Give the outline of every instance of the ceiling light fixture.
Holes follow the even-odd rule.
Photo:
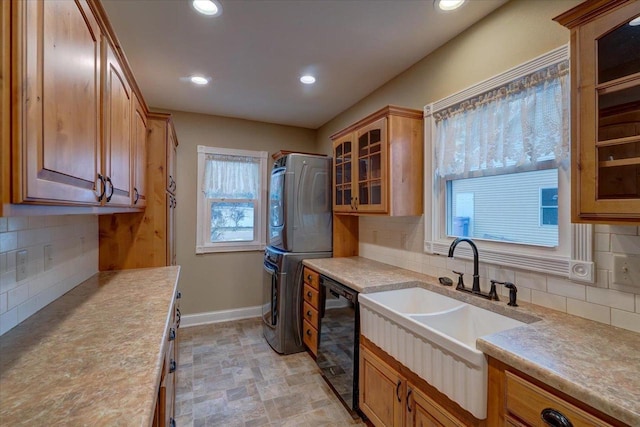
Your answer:
[[[640,26],[640,17],[637,17],[629,22],[629,25],[632,26]]]
[[[222,9],[217,1],[209,0],[193,0],[192,4],[195,10],[202,14],[209,16],[216,16],[221,13]]]
[[[451,11],[457,9],[462,6],[465,1],[466,0],[436,0],[434,4],[438,7],[437,8],[443,11]]]
[[[197,75],[195,75],[190,77],[190,81],[195,84],[198,85],[205,85],[209,83],[209,79],[205,77]]]
[[[310,75],[304,75],[300,77],[300,81],[304,84],[311,84],[315,83],[316,79],[314,76]]]

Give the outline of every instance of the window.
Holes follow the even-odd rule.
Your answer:
[[[425,221],[425,252],[447,255],[453,237],[465,236],[473,238],[480,250],[484,262],[566,276],[576,280],[594,281],[590,250],[591,226],[573,226],[570,221],[570,181],[569,66],[567,45],[549,53],[486,81],[425,107],[425,141],[427,153],[431,153],[431,170],[426,172],[425,198],[432,211],[431,221]],[[459,248],[463,256],[468,252],[466,248]]]
[[[199,186],[198,193],[196,253],[259,250],[264,249],[266,238],[265,230],[266,214],[267,152],[217,148],[198,145],[198,172]]]

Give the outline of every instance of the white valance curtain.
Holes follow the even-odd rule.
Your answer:
[[[205,172],[203,176],[202,188],[206,197],[211,198],[226,199],[238,199],[242,198],[253,199],[257,198],[260,190],[259,181],[260,163],[260,159],[252,157],[216,154],[207,154],[205,158]]]
[[[503,86],[434,113],[436,176],[450,178],[465,178],[563,166],[568,164],[570,147],[569,98],[569,61],[565,60],[511,82]]]

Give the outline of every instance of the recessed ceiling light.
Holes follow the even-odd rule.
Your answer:
[[[209,83],[209,79],[205,77],[197,75],[195,75],[190,77],[190,81],[195,84],[198,85],[205,85]]]
[[[640,26],[640,17],[637,17],[629,22],[629,25],[632,26]]]
[[[464,0],[436,0],[435,3],[437,7],[438,8],[443,11],[451,11],[456,9],[460,7],[466,1]]]
[[[304,75],[300,77],[300,81],[305,84],[311,84],[315,83],[316,79],[314,76],[310,75]]]
[[[221,12],[221,7],[217,1],[209,0],[193,0],[192,4],[195,10],[202,14],[210,16],[218,16]]]

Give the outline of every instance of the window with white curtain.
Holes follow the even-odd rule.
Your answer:
[[[558,49],[486,81],[425,107],[425,144],[431,159],[426,162],[431,171],[427,175],[425,196],[432,209],[432,221],[425,221],[425,251],[446,254],[453,238],[463,236],[473,238],[482,250],[484,261],[497,264],[559,274],[575,278],[571,271],[575,263],[570,218],[570,75],[567,46]],[[589,254],[582,269],[590,270],[577,280],[592,281],[592,264]]]
[[[266,236],[265,226],[266,218],[267,168],[267,152],[261,151],[237,150],[202,146],[198,146],[198,167],[197,228],[196,253],[231,251],[261,250],[265,248]]]

